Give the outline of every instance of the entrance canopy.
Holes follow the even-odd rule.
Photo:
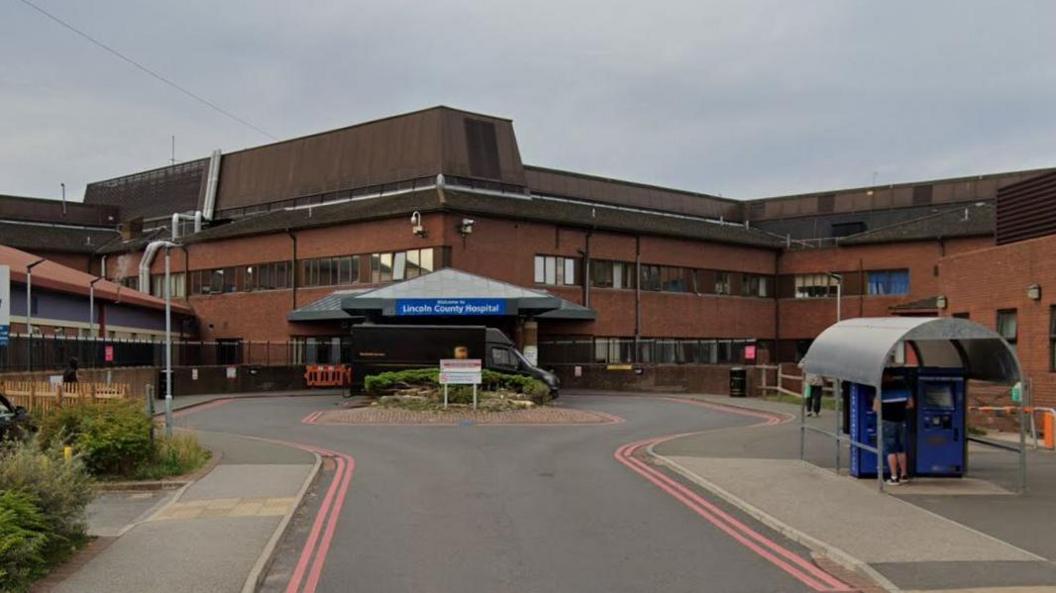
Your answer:
[[[445,268],[422,276],[375,289],[338,291],[288,314],[289,321],[347,320],[352,318],[375,317],[509,317],[525,316],[551,320],[594,320],[596,315],[594,310],[542,291],[533,290],[451,268]]]
[[[964,369],[966,378],[1009,384],[1020,381],[1020,367],[1015,352],[996,332],[965,319],[942,317],[882,317],[849,319],[830,326],[816,338],[799,366],[809,373],[872,386],[879,388],[884,368],[891,365],[892,355],[900,342],[905,342],[916,355],[920,366]]]

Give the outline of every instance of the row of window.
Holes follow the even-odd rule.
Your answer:
[[[879,270],[866,272],[866,279],[865,294],[877,296],[886,295],[909,295],[909,269],[898,270]],[[794,278],[794,297],[798,299],[809,298],[827,298],[836,296],[838,286],[841,281],[835,274],[821,273],[819,274],[797,274]]]
[[[772,278],[764,275],[707,270],[683,267],[641,264],[639,274],[635,274],[635,263],[629,262],[602,260],[591,260],[589,278],[591,287],[633,289],[639,286],[646,291],[678,292],[702,294],[733,295],[767,297],[772,295]],[[538,284],[563,286],[580,284],[580,279],[577,275],[577,258],[536,255],[534,280]]]
[[[659,363],[680,364],[691,363],[708,364],[739,363],[745,361],[745,347],[758,344],[755,339],[664,339],[656,338],[638,339],[637,344],[633,338],[598,337],[594,338],[554,338],[540,341],[540,359],[543,364],[582,363]]]
[[[362,282],[381,283],[414,278],[446,265],[446,251],[442,249],[425,248],[405,251],[304,259],[296,262],[297,287],[322,287],[354,284]],[[199,295],[293,288],[294,267],[290,260],[194,271],[170,274],[172,297],[186,297],[188,287],[191,295]],[[152,275],[151,295],[163,296],[164,274]],[[128,287],[127,278],[121,282]]]

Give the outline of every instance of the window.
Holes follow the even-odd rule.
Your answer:
[[[904,295],[909,294],[909,270],[889,270],[887,271],[872,271],[868,272],[868,295]]]
[[[997,333],[1011,345],[1014,351],[1016,349],[1017,335],[1018,331],[1017,322],[1017,312],[1015,309],[997,310],[996,323]]]
[[[766,276],[751,274],[744,274],[742,278],[741,291],[742,296],[761,297],[770,297],[770,278]]]
[[[186,296],[186,285],[184,273],[170,273],[170,296],[173,298],[182,298]],[[151,294],[160,298],[164,298],[164,274],[154,274],[151,279]]]
[[[499,347],[492,347],[491,349],[492,361],[496,366],[509,369],[515,369],[517,366],[516,361],[511,353],[508,349]]]
[[[797,274],[795,277],[795,298],[821,298],[835,296],[837,291],[837,282],[828,274]]]
[[[434,256],[434,248],[419,249],[388,253],[376,253],[370,255],[371,277],[371,282],[378,283],[393,281],[399,281],[417,277],[443,267],[444,255],[442,250],[439,257]],[[354,256],[349,264],[354,283],[358,275],[358,257]]]
[[[556,285],[577,285],[576,270],[576,259],[559,256],[544,256],[536,255],[534,265],[534,281],[539,284]]]
[[[661,290],[668,292],[696,292],[695,271],[687,268],[663,266],[661,269]]]
[[[967,312],[958,312],[960,313],[955,313],[951,316],[954,318],[965,319],[970,319],[970,314]]]
[[[1050,306],[1050,327],[1049,332],[1050,354],[1050,371],[1056,372],[1056,306]]]
[[[715,278],[714,293],[718,295],[727,295],[731,294],[731,280],[729,272],[720,272],[715,273]]]
[[[642,290],[649,291],[659,291],[661,288],[661,266],[651,265],[641,265],[641,274],[640,285]]]
[[[590,261],[590,268],[591,286],[603,288],[612,288],[614,283],[614,262],[608,261],[598,261]]]

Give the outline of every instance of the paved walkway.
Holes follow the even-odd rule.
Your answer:
[[[891,495],[879,493],[873,480],[856,480],[835,473],[836,452],[831,440],[819,435],[808,435],[806,463],[799,460],[799,419],[791,423],[733,431],[714,431],[671,440],[654,446],[654,453],[675,470],[781,532],[848,565],[854,565],[894,590],[933,591],[989,587],[994,591],[1056,591],[1056,534],[1042,526],[1056,496],[1056,469],[1051,454],[1032,454],[1032,489],[1022,497],[1011,493],[1016,455],[972,447],[969,455],[972,471],[983,479],[941,480],[918,480],[916,484],[888,489]],[[795,413],[799,408],[774,402],[703,397],[707,401],[736,404],[778,413]],[[834,417],[831,411],[810,423],[833,430]],[[847,467],[845,451],[840,465]]]
[[[121,536],[51,590],[57,593],[138,593],[162,590],[175,593],[238,593],[277,531],[293,511],[305,481],[311,477],[316,461],[312,454],[293,448],[225,434],[200,432],[201,442],[222,455],[220,462],[207,476],[176,493],[155,493],[149,498],[130,493],[109,493],[92,508],[93,531],[100,536]]]

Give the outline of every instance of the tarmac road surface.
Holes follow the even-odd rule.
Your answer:
[[[589,592],[684,592],[749,593],[848,590],[810,564],[808,551],[715,500],[692,492],[650,463],[615,457],[618,449],[635,441],[685,432],[743,427],[760,422],[759,417],[746,417],[680,401],[640,397],[579,395],[562,397],[558,405],[598,411],[622,418],[625,422],[594,425],[514,426],[380,426],[303,424],[300,420],[313,412],[341,405],[340,397],[239,399],[180,417],[180,424],[204,430],[249,435],[321,448],[335,455],[303,519],[303,529],[293,530],[279,548],[274,570],[282,571],[283,590],[293,593],[382,592],[520,593]],[[320,507],[329,513],[314,519]]]

